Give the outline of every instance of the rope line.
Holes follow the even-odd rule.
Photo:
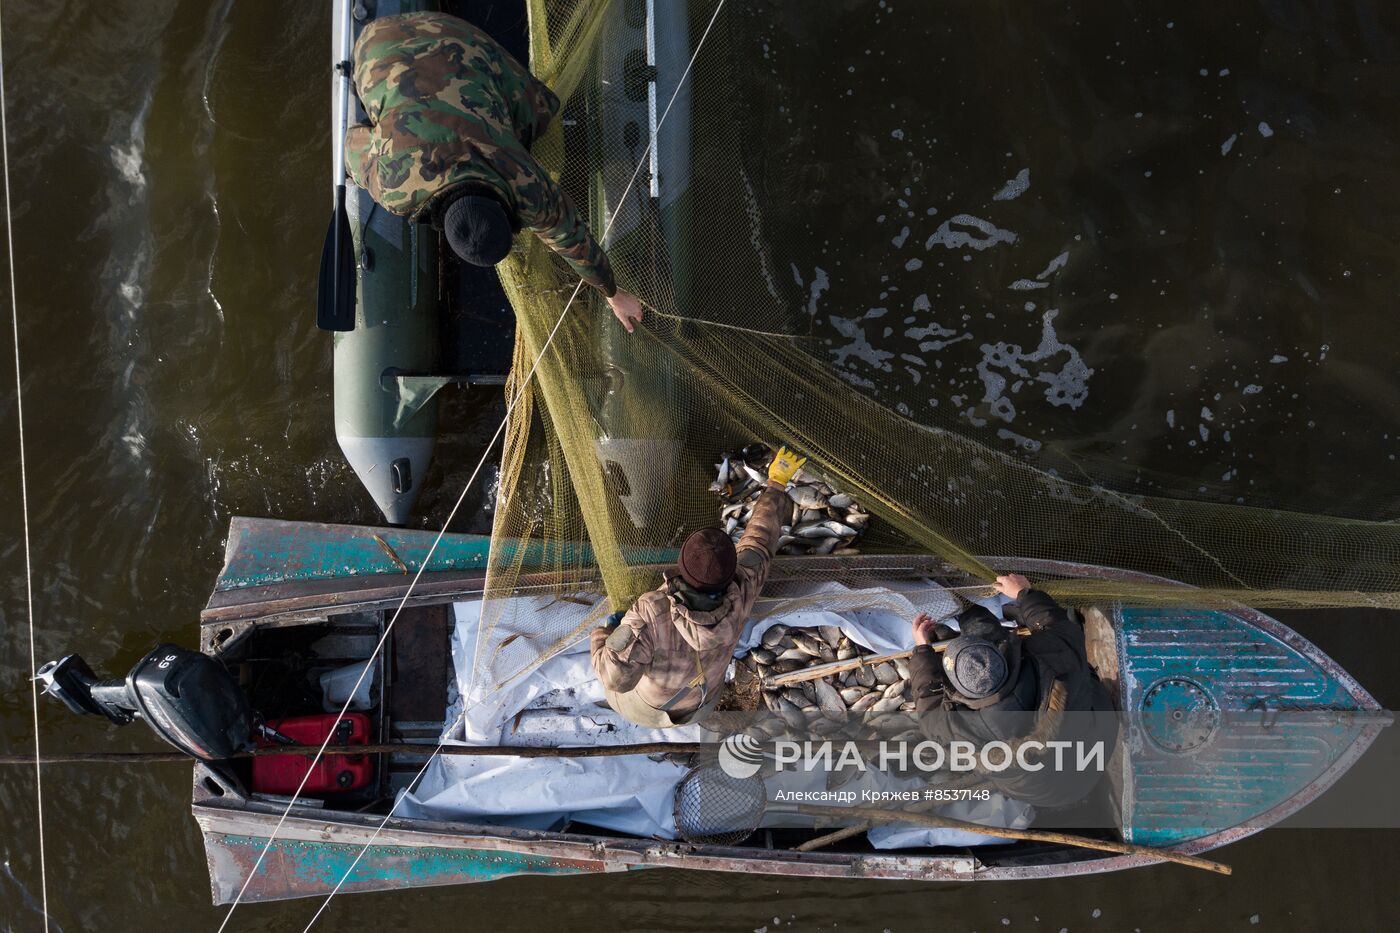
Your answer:
[[[407,794],[403,793],[396,798],[394,804],[375,829],[369,840],[365,843],[305,927],[302,933],[308,933],[357,867],[363,857],[379,836]],[[656,131],[658,135],[724,5],[726,0],[719,0],[705,29],[657,123]],[[510,412],[527,387],[583,284],[580,280],[526,377],[522,382],[520,390],[491,441],[492,446],[506,427]],[[614,222],[639,176],[642,166],[648,162],[655,140],[653,136],[638,162],[611,215],[606,221],[601,238],[606,240]],[[445,736],[452,734],[465,719],[467,712],[477,704],[468,704],[464,698],[463,707],[449,728],[445,729],[433,752],[424,762],[407,786],[413,788],[440,753],[446,742]],[[490,446],[481,459],[484,464]],[[476,666],[474,662],[472,670],[474,678]]]
[[[49,930],[45,836],[43,814],[42,769],[37,681],[33,678],[37,665],[33,604],[32,566],[23,407],[19,324],[17,304],[8,153],[7,110],[4,76],[3,28],[0,28],[0,158],[3,162],[3,183],[11,315],[14,334],[14,351],[18,444],[26,602],[34,740],[34,769],[41,896],[41,904],[45,930]]]
[[[385,628],[360,676],[320,747],[241,886],[219,928],[220,933],[224,930],[271,847],[278,837],[317,763],[321,760],[338,724],[348,712],[350,704],[387,640],[403,609],[455,516],[509,422],[510,416],[519,402],[578,296],[584,283],[579,280],[514,397],[508,405],[505,416],[489,441],[478,463],[462,490]],[[305,929],[309,930],[344,883],[397,809],[401,795],[312,918]],[[659,132],[726,0],[720,0],[657,125]],[[653,138],[634,170],[612,214],[607,220],[601,238],[606,239],[655,142]],[[440,740],[432,755],[424,763],[409,785],[417,782],[445,744]],[[465,706],[446,734],[450,733],[471,707]]]

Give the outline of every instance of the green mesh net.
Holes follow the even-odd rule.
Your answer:
[[[1062,475],[971,435],[946,407],[889,408],[851,380],[820,339],[813,312],[813,282],[784,251],[785,232],[810,222],[800,190],[765,160],[761,142],[775,133],[774,115],[759,98],[765,73],[736,37],[750,25],[744,6],[658,4],[649,22],[644,2],[530,2],[531,67],[562,96],[563,113],[535,150],[602,232],[621,285],[642,297],[650,311],[635,335],[625,335],[594,290],[575,291],[578,280],[534,238],[524,234],[500,272],[519,321],[512,394],[523,393],[509,420],[493,539],[527,542],[533,547],[494,547],[478,662],[499,683],[575,639],[612,605],[620,609],[659,580],[659,563],[691,530],[716,523],[719,505],[707,488],[720,455],[756,440],[785,443],[810,457],[812,466],[865,505],[875,517],[864,550],[930,554],[973,583],[1041,559],[1081,563],[1085,570],[1039,576],[1038,582],[1066,602],[1217,606],[1241,603],[1259,607],[1400,606],[1400,525],[1132,493],[1111,468],[1080,464],[1076,475]],[[607,593],[583,624],[514,619],[522,604],[508,599],[527,577],[532,587]],[[849,560],[803,563],[811,579],[840,576]],[[535,633],[505,646],[492,633],[511,615],[509,630]],[[1101,575],[1094,566],[1136,571],[1135,579]],[[703,44],[683,84],[680,78],[703,36]]]

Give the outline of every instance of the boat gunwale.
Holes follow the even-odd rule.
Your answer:
[[[606,870],[656,865],[739,872],[759,870],[779,875],[938,880],[1004,880],[1058,877],[1104,872],[1161,863],[1151,855],[1092,855],[1056,862],[1000,866],[983,862],[977,855],[926,855],[863,853],[806,853],[750,847],[717,847],[647,839],[634,840],[457,822],[424,821],[398,818],[389,820],[376,843],[510,851],[570,860],[581,846]],[[1369,747],[1385,724],[1368,722],[1322,774],[1273,807],[1234,826],[1168,847],[1171,851],[1196,855],[1237,841],[1288,818],[1330,788]],[[241,608],[265,607],[270,613],[252,618],[252,624],[292,612],[370,608],[402,599],[408,584],[357,590],[342,587],[328,592],[377,602],[311,604],[328,591],[308,592],[307,580],[249,589],[249,594],[264,597]],[[826,566],[869,572],[905,571],[911,576],[966,576],[933,555],[861,555],[853,557],[794,558],[775,561],[773,581],[799,580]],[[1339,664],[1284,623],[1249,607],[1238,605],[1222,610],[1280,640],[1339,681],[1364,711],[1380,711],[1380,705]],[[203,833],[232,832],[257,836],[257,827],[280,817],[281,807],[242,796],[196,799],[191,807]],[[1180,582],[1140,572],[1055,560],[987,557],[989,565],[1039,573],[1191,587]],[[331,842],[336,828],[351,832],[378,826],[380,816],[296,806],[287,816],[287,823],[312,835],[306,840]],[[444,602],[455,596],[482,595],[486,572],[450,574],[422,600]],[[525,574],[518,581],[526,587],[558,584],[553,574]],[[364,583],[354,577],[317,583]],[[968,868],[946,866],[970,861]],[[203,624],[224,624],[218,617]]]

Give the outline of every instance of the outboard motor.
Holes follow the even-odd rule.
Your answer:
[[[76,653],[42,666],[36,674],[46,693],[58,697],[75,713],[104,716],[119,726],[141,718],[162,738],[186,754],[207,761],[225,759],[252,748],[257,717],[233,676],[217,661],[203,653],[167,644],[159,645],[134,666],[125,679],[99,682],[88,664]]]

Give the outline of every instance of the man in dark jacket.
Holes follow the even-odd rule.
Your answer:
[[[1116,742],[1118,721],[1111,698],[1088,662],[1083,627],[1047,594],[1033,588],[1024,576],[1013,574],[997,578],[997,590],[1014,601],[1014,613],[1031,634],[1019,639],[985,608],[974,606],[959,616],[960,631],[940,657],[929,644],[954,634],[922,613],[912,622],[916,648],[910,663],[911,679],[921,729],[930,740],[946,747],[953,741],[972,742],[979,750],[991,742],[1005,742],[1015,758],[1006,770],[983,772],[988,782],[1005,795],[1039,807],[1058,808],[1074,805],[1088,796],[1103,773]],[[1079,769],[1080,748],[1091,750],[1099,742],[1104,743],[1095,766]],[[1057,758],[1046,742],[1075,742]]]

